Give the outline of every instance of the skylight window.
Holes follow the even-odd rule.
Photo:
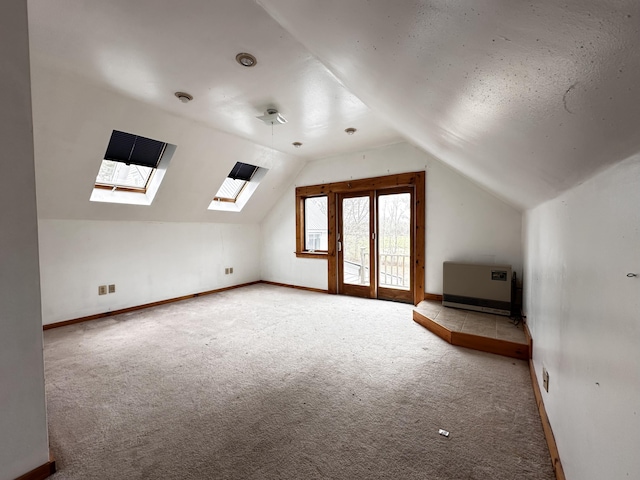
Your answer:
[[[170,160],[176,149],[175,145],[120,131],[114,129],[98,172],[90,201],[150,205],[158,189]]]
[[[237,162],[226,179],[223,182],[223,183],[214,197],[214,201],[235,202],[242,191],[247,184],[253,177],[258,169],[256,166],[239,162]]]
[[[210,210],[230,211],[237,212],[241,211],[248,200],[254,192],[266,173],[267,169],[249,164],[237,162],[218,190],[209,206]]]
[[[115,130],[114,129],[102,163],[96,179],[96,187],[115,189],[121,188],[142,191],[146,191],[147,186],[153,172],[156,168],[161,159],[167,144],[159,141]]]

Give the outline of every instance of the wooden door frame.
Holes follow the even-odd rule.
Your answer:
[[[336,295],[338,278],[336,246],[337,242],[337,207],[336,194],[344,192],[357,191],[380,190],[400,186],[413,187],[415,194],[414,200],[415,216],[412,227],[414,231],[415,239],[414,251],[413,302],[416,306],[424,298],[425,258],[425,223],[426,219],[425,178],[425,171],[398,174],[317,185],[296,187],[296,256],[308,258],[319,258],[326,259],[328,264],[328,292]],[[328,252],[319,254],[304,252],[304,220],[302,207],[305,198],[326,195],[328,199]]]
[[[374,191],[375,205],[376,210],[375,215],[375,230],[376,234],[375,245],[376,263],[379,263],[379,239],[380,226],[379,197],[385,195],[404,194],[409,193],[413,202],[410,212],[410,226],[414,224],[415,220],[416,212],[414,197],[415,197],[415,188],[399,186]],[[409,302],[414,300],[415,296],[413,291],[415,287],[414,280],[414,268],[410,268],[410,291],[380,286],[380,269],[379,264],[376,269],[376,298],[386,300]],[[416,231],[410,228],[410,241],[411,249],[410,254],[411,266],[415,261],[416,250],[414,246],[416,242],[415,237]]]
[[[369,270],[370,274],[369,285],[365,285],[345,284],[341,279],[344,267],[343,260],[344,248],[340,249],[336,249],[337,288],[336,289],[337,293],[368,298],[376,298],[376,283],[374,277],[375,269],[375,241],[371,235],[372,226],[375,221],[375,191],[349,191],[335,194],[337,205],[336,217],[337,221],[336,230],[336,245],[338,241],[344,247],[344,238],[337,239],[341,231],[340,226],[340,219],[343,219],[342,213],[342,200],[350,198],[362,198],[367,197],[369,200],[369,231],[368,235],[369,251]]]

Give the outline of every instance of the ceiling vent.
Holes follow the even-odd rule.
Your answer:
[[[267,125],[271,125],[284,124],[288,121],[275,109],[271,108],[267,109],[264,115],[255,117],[262,121]]]

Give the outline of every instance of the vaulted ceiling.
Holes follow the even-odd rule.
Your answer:
[[[542,1],[532,2],[488,0],[482,2],[361,0],[180,0],[108,0],[29,0],[32,63],[45,64],[172,114],[302,159],[317,158],[408,140],[519,208],[533,207],[610,165],[640,151],[640,4],[636,1]],[[290,121],[272,129],[254,118],[274,106]],[[234,59],[238,52],[251,52],[259,61],[252,69],[240,66]],[[194,101],[183,105],[172,94],[183,90],[194,96]],[[356,135],[346,136],[344,128],[356,127]],[[300,149],[293,148],[292,142],[304,143]]]

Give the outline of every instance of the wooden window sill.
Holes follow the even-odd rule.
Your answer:
[[[300,251],[296,251],[295,253],[297,258],[320,258],[324,259],[328,258],[328,252],[320,252]]]

